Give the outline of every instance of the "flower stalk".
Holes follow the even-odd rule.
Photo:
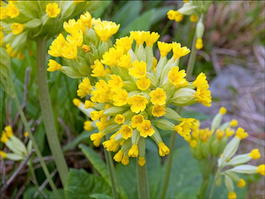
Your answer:
[[[39,91],[38,93],[39,95],[39,100],[41,108],[42,118],[43,119],[47,137],[48,143],[51,150],[51,152],[54,157],[55,163],[59,173],[59,175],[63,185],[67,184],[66,183],[68,170],[66,162],[59,142],[58,135],[55,125],[55,121],[54,119],[48,87],[46,72],[46,64],[45,66],[46,60],[46,41],[43,39],[41,39],[37,41],[37,83]]]
[[[141,199],[150,199],[150,194],[149,189],[148,178],[145,164],[144,166],[139,166],[141,165],[137,164],[137,174],[138,184],[137,182],[138,188],[138,198]]]

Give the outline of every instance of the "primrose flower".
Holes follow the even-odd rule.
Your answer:
[[[102,56],[109,48],[112,44],[110,39],[119,29],[119,25],[113,22],[109,21],[103,21],[99,19],[93,19],[89,12],[83,13],[78,20],[72,19],[71,18],[68,22],[64,22],[63,27],[66,32],[69,33],[65,38],[63,34],[59,34],[55,40],[51,44],[48,52],[51,56],[55,57],[59,57],[63,58],[65,65],[64,65],[55,69],[61,71],[72,78],[89,77],[103,77],[109,74],[109,69],[106,68],[100,60]],[[121,61],[121,65],[126,65],[127,61],[125,56]],[[112,57],[111,56],[110,61],[116,58]],[[56,70],[46,69],[52,72]]]
[[[94,7],[101,4],[100,2],[81,2],[77,4],[73,1],[56,1],[52,2],[46,1],[42,1],[38,0],[36,1],[2,1],[0,7],[0,13],[1,27],[3,26],[0,31],[0,43],[4,46],[11,57],[22,58],[21,51],[24,52],[29,42],[45,37],[47,39],[51,38],[61,32],[63,27],[63,22],[68,19],[80,14],[85,10],[90,10],[90,6]],[[63,48],[67,57],[74,57],[75,53],[73,49],[66,46],[61,48]],[[87,26],[87,20],[88,16],[84,15],[81,19],[82,23]],[[80,34],[76,33],[74,39],[82,40]],[[72,41],[74,37],[68,37],[66,41]]]
[[[8,149],[12,151],[12,153],[7,153],[1,150],[0,151],[0,158],[4,159],[8,159],[16,161],[19,161],[24,159],[28,157],[32,150],[32,144],[30,140],[27,145],[27,146],[18,138],[14,135],[13,131],[11,126],[6,126],[2,132],[0,139],[0,140]]]
[[[103,127],[98,128],[98,132],[91,135],[91,139],[97,147],[101,141],[106,150],[115,152],[114,160],[123,164],[128,164],[130,158],[138,158],[138,164],[142,166],[145,164],[145,141],[150,138],[157,144],[159,156],[164,156],[171,152],[163,140],[159,130],[167,130],[187,136],[198,124],[194,119],[183,119],[175,110],[177,106],[185,106],[199,102],[207,106],[211,104],[211,97],[208,83],[203,73],[193,83],[185,79],[186,75],[185,70],[180,70],[178,66],[179,59],[188,54],[190,50],[178,43],[171,43],[157,42],[159,35],[158,33],[139,31],[132,31],[129,36],[117,39],[113,47],[104,53],[101,59],[96,61],[93,68],[99,67],[103,70],[109,71],[103,75],[96,75],[97,79],[94,83],[83,87],[83,80],[78,87],[78,95],[94,103],[93,107],[85,108],[85,103],[79,101],[75,103],[77,107],[89,117],[90,117],[95,124],[99,123],[104,123]],[[153,52],[153,46],[158,45],[161,55],[157,62],[153,62],[155,58]],[[171,58],[167,55],[172,51]],[[102,141],[104,136],[107,141]],[[101,74],[98,71],[93,74]]]

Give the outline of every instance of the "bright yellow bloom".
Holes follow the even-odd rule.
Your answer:
[[[242,128],[238,128],[236,132],[236,137],[238,137],[240,139],[246,139],[244,138],[248,137],[248,133]]]
[[[130,37],[134,39],[135,40],[137,45],[142,45],[144,43],[146,36],[145,38],[146,32],[144,31],[131,31],[130,33]]]
[[[126,139],[126,140],[132,136],[132,132],[133,132],[132,128],[128,125],[122,125],[119,131],[124,139]]]
[[[175,129],[175,131],[187,141],[190,141],[191,137],[191,131],[193,130],[197,130],[199,126],[199,122],[195,119],[191,118],[182,118],[182,120],[180,124],[176,125],[174,129]]]
[[[236,199],[237,197],[236,193],[234,192],[229,192],[228,195],[228,199]]]
[[[211,93],[209,89],[209,85],[207,80],[206,79],[206,75],[204,73],[200,73],[197,77],[193,84],[196,88],[196,91],[195,96],[196,100],[206,106],[211,106],[212,99],[211,97]]]
[[[75,98],[73,100],[73,104],[78,107],[81,105],[81,101],[79,99]]]
[[[126,52],[131,48],[133,40],[131,39],[133,38],[126,36],[128,37],[124,37],[116,40],[115,47],[118,48],[125,50],[123,51]]]
[[[23,135],[25,136],[23,137],[28,137],[29,135],[30,134],[26,131],[26,133],[25,131]]]
[[[133,65],[129,70],[129,74],[134,77],[137,78],[142,78],[146,76],[146,63],[143,61],[135,61],[131,64]]]
[[[203,48],[203,42],[202,38],[197,38],[196,40],[196,44],[195,45],[196,49],[198,49],[198,50]]]
[[[195,140],[191,140],[189,143],[192,148],[195,148],[198,144],[199,143]]]
[[[242,188],[246,186],[246,181],[245,180],[241,178],[241,179],[238,180],[237,185],[239,188]]]
[[[105,111],[93,111],[89,114],[91,114],[91,118],[93,121],[98,120],[103,116],[103,112]]]
[[[158,33],[152,32],[151,34],[149,31],[146,35],[145,42],[147,46],[153,46],[153,45],[158,39],[160,35]]]
[[[91,28],[92,22],[92,18],[90,13],[88,12],[86,12],[80,16],[80,20],[83,27],[87,28]]]
[[[131,120],[131,126],[134,128],[136,128],[140,126],[144,120],[144,117],[143,116],[139,114],[140,115],[134,115]]]
[[[146,162],[145,158],[143,157],[139,157],[138,159],[138,163],[140,166],[144,166]]]
[[[64,30],[72,35],[79,31],[80,30],[82,30],[81,21],[77,20],[77,22],[75,19],[72,19],[68,20],[68,22],[64,22],[63,25]]]
[[[175,66],[177,67],[172,67],[168,73],[168,78],[171,84],[172,83],[175,87],[179,88],[184,87],[188,85],[188,81],[185,79],[186,75],[185,71],[184,70],[180,70],[179,72],[179,67]]]
[[[123,153],[124,154],[122,150],[120,150],[114,155],[113,159],[117,162],[121,162],[123,157]]]
[[[127,104],[128,100],[128,94],[126,90],[124,89],[115,89],[113,93],[112,100],[113,98],[113,104],[116,106],[122,106]]]
[[[219,110],[219,114],[223,115],[227,113],[227,109],[225,107],[221,107]]]
[[[125,68],[130,68],[132,66],[131,62],[131,58],[129,54],[124,54],[126,55],[122,55],[118,61],[117,64],[117,66]]]
[[[133,144],[128,153],[128,156],[131,157],[138,157],[139,153],[137,144]]]
[[[234,127],[238,126],[238,121],[236,120],[231,120],[229,124],[230,124],[231,127]]]
[[[261,156],[259,149],[253,149],[249,154],[249,156],[253,159],[259,159]]]
[[[90,83],[90,82],[89,78],[84,78],[80,84],[78,86],[77,95],[82,98],[89,94],[90,92],[90,90],[92,87]]]
[[[233,132],[235,131],[230,128],[227,128],[225,131],[227,137],[229,137],[233,135],[234,135],[235,132]]]
[[[164,156],[168,154],[169,154],[170,150],[164,143],[165,142],[161,142],[158,144],[159,150],[159,154],[160,156]]]
[[[219,129],[216,131],[216,133],[217,139],[220,140],[224,137],[224,131],[223,131]]]
[[[109,139],[111,140],[108,140],[104,142],[103,141],[103,145],[106,150],[114,152],[118,150],[120,143],[120,142],[113,139]]]
[[[49,66],[47,70],[47,71],[52,72],[59,70],[62,68],[62,65],[61,65],[54,60],[50,59],[48,61],[48,66]]]
[[[117,65],[120,59],[123,54],[123,49],[121,48],[110,48],[108,51],[103,54],[103,58],[101,62],[106,65],[110,66],[114,66]]]
[[[59,57],[62,56],[62,50],[63,52],[62,46],[64,46],[66,42],[66,41],[63,35],[61,34],[59,34],[57,38],[53,41],[49,48],[48,54],[55,57]]]
[[[93,129],[92,122],[90,121],[85,121],[84,124],[84,130],[89,131],[91,131]]]
[[[160,117],[165,115],[166,114],[166,110],[164,105],[154,105],[152,108],[152,115],[156,117]]]
[[[60,14],[61,10],[59,7],[60,6],[56,3],[48,3],[46,6],[46,13],[50,18],[54,18],[58,16]]]
[[[121,114],[117,114],[114,119],[115,123],[119,124],[123,124],[125,121],[125,116]]]
[[[129,156],[126,154],[124,154],[121,162],[123,165],[128,165],[129,163]]]
[[[257,173],[259,173],[259,174],[264,176],[265,174],[265,164],[261,164],[263,165],[259,165],[257,168]]]
[[[6,134],[7,133],[3,133],[1,136],[1,137],[0,141],[4,143],[8,142],[9,138],[8,137]]]
[[[90,135],[90,138],[92,142],[93,140],[93,144],[98,147],[100,145],[101,141],[101,140],[104,136],[104,133],[100,132],[96,133],[94,133]]]
[[[136,96],[129,97],[128,102],[129,106],[130,104],[131,106],[130,108],[132,112],[137,113],[138,113],[145,110],[146,106],[148,102],[148,99],[147,101],[146,97],[139,95],[134,95]]]
[[[104,66],[99,60],[95,60],[94,65],[91,66],[91,68],[93,68],[91,76],[98,77],[102,77],[106,76],[109,72],[109,71],[107,68],[106,70]]]
[[[172,45],[173,51],[173,55],[174,59],[178,59],[190,53],[190,50],[186,47],[181,47],[181,44],[179,43],[173,42]]]
[[[4,151],[0,150],[0,159],[4,159],[8,156],[7,155]]]
[[[141,136],[143,137],[152,136],[155,132],[151,124],[150,120],[144,120],[138,127],[137,129],[139,130]]]
[[[165,105],[166,103],[167,96],[166,95],[166,91],[165,93],[164,89],[160,88],[156,88],[156,89],[150,92],[149,94],[151,98],[151,102],[155,105]]]
[[[19,23],[12,23],[11,26],[11,30],[14,35],[17,35],[21,33],[24,29],[24,25]]]
[[[150,86],[151,84],[151,83],[150,79],[149,79],[145,77],[141,78],[136,81],[137,88],[143,91],[147,90]]]
[[[113,88],[117,89],[115,88],[122,88],[124,85],[124,83],[120,76],[116,75],[111,75],[110,78],[111,78],[108,82],[109,87],[113,89]]]
[[[195,23],[196,22],[197,22],[199,18],[198,17],[197,15],[191,15],[190,17],[190,21]]]
[[[178,22],[182,21],[183,17],[183,16],[180,12],[173,10],[169,10],[167,14],[169,20],[176,20],[174,21]]]
[[[86,109],[94,107],[95,104],[91,101],[90,100],[86,100],[84,104],[84,106]]]
[[[7,7],[6,8],[6,12],[7,16],[12,17],[10,18],[14,18],[17,17],[20,13],[19,9],[17,8],[13,2],[9,2]],[[1,11],[2,13],[2,10]]]
[[[172,45],[170,43],[160,42],[161,41],[157,42],[160,53],[160,54],[162,57],[166,57],[167,55],[171,50],[172,49]]]
[[[94,29],[96,33],[102,41],[106,41],[119,30],[120,25],[117,25],[116,23],[109,21],[101,21],[99,22],[94,25]]]

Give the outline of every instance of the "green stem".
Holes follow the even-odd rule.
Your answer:
[[[192,80],[192,75],[195,63],[196,58],[197,50],[195,46],[196,42],[196,37],[195,33],[193,37],[192,48],[191,53],[189,59],[187,69],[187,78],[188,80]]]
[[[166,164],[166,169],[164,178],[162,188],[161,197],[159,198],[164,199],[166,198],[166,195],[167,191],[170,178],[171,168],[172,168],[173,156],[173,151],[176,140],[176,134],[174,131],[171,135],[170,140],[170,146],[169,144],[170,151],[170,155],[169,153],[168,158]]]
[[[108,169],[110,174],[111,181],[112,187],[111,185],[112,189],[113,199],[117,199],[119,198],[117,190],[118,190],[117,181],[115,173],[115,170],[113,162],[111,155],[112,154],[108,151],[104,150],[106,160]]]
[[[209,199],[212,199],[213,197],[215,187],[217,175],[218,175],[218,171],[217,171],[214,176],[213,182],[211,188],[209,196]]]
[[[209,184],[209,176],[205,177],[204,176],[203,180],[202,184],[201,184],[199,193],[197,197],[197,199],[205,199],[206,197],[207,192]]]
[[[63,186],[65,186],[67,178],[68,170],[66,162],[62,151],[58,137],[58,134],[55,126],[55,122],[52,108],[51,103],[49,92],[46,72],[46,41],[43,39],[41,39],[37,41],[37,80],[39,99],[41,110],[42,118],[44,122],[45,130],[49,146],[51,150],[51,152],[54,158],[56,166],[58,170],[60,178],[62,182]]]
[[[150,194],[149,189],[148,178],[146,169],[146,165],[142,166],[141,166],[137,163],[136,162],[137,166],[137,174],[138,184],[137,182],[138,190],[138,199],[150,199]]]
[[[36,153],[38,158],[39,158],[41,166],[51,187],[53,191],[56,191],[57,189],[52,179],[46,164],[42,156],[37,143],[35,139],[35,138],[32,133],[29,125],[27,121],[21,106],[18,99],[17,95],[15,91],[15,88],[13,84],[13,81],[11,81],[11,83],[15,93],[14,97],[15,103],[17,107],[19,113],[22,121],[24,125],[26,130],[29,134],[29,136],[31,140]]]

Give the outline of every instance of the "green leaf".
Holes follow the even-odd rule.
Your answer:
[[[110,195],[111,193],[111,189],[107,183],[106,183],[102,177],[87,173],[87,172],[81,169],[82,170],[71,169],[68,175],[68,178],[67,183],[64,190],[66,199],[91,199],[90,195],[98,193]]]
[[[25,25],[27,28],[35,28],[41,25],[41,20],[36,18],[37,19],[33,19],[27,22]]]
[[[108,195],[104,194],[91,194],[90,197],[96,199],[112,199],[112,197]]]
[[[79,147],[93,166],[97,171],[110,186],[111,182],[110,184],[110,177],[107,168],[106,164],[104,162],[98,154],[92,149],[82,144],[80,144]]]
[[[121,25],[121,29],[122,28],[138,17],[143,5],[142,1],[129,1],[114,15],[112,20]]]
[[[88,140],[90,136],[93,131],[89,132],[84,132],[79,135],[73,140],[63,147],[64,152],[65,151],[68,151],[75,148],[79,143],[85,140]]]
[[[91,9],[91,13],[94,18],[97,18],[101,16],[104,12],[107,7],[109,7],[112,2],[113,1],[98,1],[100,4],[101,5],[96,4],[97,1],[92,1],[90,2],[94,2],[95,5],[92,5],[90,9]],[[91,8],[96,5],[97,5],[98,6],[94,8],[96,9]]]

